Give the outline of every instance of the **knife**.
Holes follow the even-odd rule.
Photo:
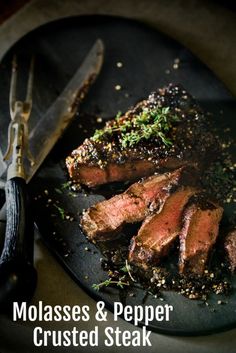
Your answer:
[[[0,308],[4,307],[15,300],[30,299],[33,294],[36,284],[36,272],[33,266],[33,230],[29,235],[28,219],[25,218],[29,209],[27,205],[26,188],[25,184],[20,186],[17,179],[17,187],[15,184],[6,190],[7,208],[7,219],[6,234],[2,254],[0,260]],[[75,114],[80,103],[83,99],[100,71],[103,62],[104,48],[102,40],[98,39],[89,52],[83,62],[66,87],[31,132],[29,138],[29,146],[34,162],[25,166],[26,177],[26,181],[29,182],[66,128]],[[6,203],[1,210],[1,220],[4,220],[6,216]],[[4,170],[1,177],[6,178],[6,171]],[[20,264],[14,260],[21,258]]]

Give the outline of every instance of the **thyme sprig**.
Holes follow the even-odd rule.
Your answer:
[[[121,268],[121,271],[127,273],[128,273],[128,274],[130,278],[133,282],[137,282],[136,281],[132,275],[131,272],[131,267],[127,260],[125,260],[125,266]]]
[[[107,287],[111,285],[115,285],[123,290],[124,286],[128,286],[131,284],[128,282],[122,280],[124,279],[120,278],[119,280],[114,280],[111,278],[108,279],[98,284],[94,284],[93,283],[92,288],[98,291],[102,288],[105,287]]]
[[[116,133],[123,148],[131,147],[137,144],[143,140],[148,140],[151,138],[159,138],[165,146],[171,146],[173,143],[169,137],[167,136],[172,126],[175,122],[179,121],[179,117],[171,112],[169,107],[159,107],[151,108],[144,107],[140,113],[135,116],[131,119],[127,119],[124,117],[122,117],[120,111],[117,115],[113,124],[107,124],[104,129],[96,130],[91,140],[97,141],[101,141],[102,138],[111,136],[112,134]]]
[[[118,287],[123,289],[125,287],[133,285],[135,285],[131,283],[134,282],[136,282],[135,278],[132,276],[131,271],[132,270],[130,265],[126,259],[125,264],[125,265],[118,270],[119,276],[112,274],[112,272],[110,273],[109,278],[102,282],[98,284],[93,284],[92,286],[95,290],[99,290],[103,288],[104,287],[106,287],[114,285]],[[122,274],[120,273],[124,273],[124,275]],[[131,280],[132,282],[130,282],[130,278]]]

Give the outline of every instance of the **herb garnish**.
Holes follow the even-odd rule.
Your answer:
[[[170,146],[174,143],[167,137],[167,135],[171,128],[173,123],[179,121],[179,117],[171,112],[169,107],[156,107],[151,109],[146,107],[144,107],[140,113],[131,119],[127,119],[121,116],[120,111],[117,115],[114,122],[111,124],[107,124],[104,129],[96,130],[92,138],[92,140],[100,142],[102,137],[108,137],[114,133],[116,133],[123,148],[131,147],[143,140],[147,140],[151,138],[160,138],[164,145]]]
[[[65,210],[57,205],[57,204],[54,203],[53,206],[56,208],[60,215],[63,221],[65,218]]]
[[[61,184],[61,188],[62,190],[67,189],[71,186],[71,181],[69,181]]]
[[[62,194],[62,191],[58,188],[53,189],[55,190],[55,192],[59,193],[57,194]]]
[[[136,281],[132,275],[131,272],[132,269],[127,260],[126,260],[124,266],[120,268],[118,272],[116,271],[117,272],[115,276],[112,275],[110,270],[109,278],[106,280],[98,284],[93,284],[92,286],[95,290],[99,290],[103,288],[103,287],[107,287],[112,285],[116,285],[118,287],[123,289],[125,285],[126,286],[131,286],[131,282],[129,280],[130,278],[132,282],[136,282]],[[119,273],[119,277],[118,278],[117,273]],[[120,273],[125,273],[124,275]]]
[[[105,287],[107,287],[111,285],[115,285],[123,290],[124,286],[128,286],[131,284],[128,282],[122,281],[122,278],[121,278],[118,280],[114,280],[111,278],[108,279],[98,284],[94,284],[93,283],[92,288],[98,291],[102,288]]]
[[[125,266],[121,268],[121,271],[127,273],[128,273],[128,274],[130,278],[133,282],[136,282],[134,278],[131,273],[131,267],[127,260],[125,260]]]
[[[119,110],[115,118],[116,120],[120,120],[118,119],[122,116],[122,112],[120,111]]]

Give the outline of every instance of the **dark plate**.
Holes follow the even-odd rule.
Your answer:
[[[51,23],[36,30],[29,34],[16,44],[6,56],[1,64],[0,133],[1,146],[5,147],[7,125],[9,121],[8,107],[9,63],[13,52],[18,53],[23,73],[21,79],[25,78],[28,60],[32,52],[36,53],[37,59],[33,111],[31,125],[39,119],[65,85],[97,37],[103,38],[106,49],[105,61],[101,74],[89,94],[81,110],[91,115],[98,114],[105,119],[115,115],[119,110],[124,111],[139,100],[147,96],[150,92],[171,82],[181,83],[199,102],[202,107],[214,114],[216,125],[221,129],[225,126],[235,127],[236,104],[234,99],[207,67],[182,46],[153,29],[134,21],[110,17],[90,17],[72,18]],[[135,290],[135,297],[121,295],[122,291],[110,288],[103,292],[97,292],[92,289],[92,284],[102,282],[107,276],[100,266],[100,251],[86,240],[79,227],[79,212],[103,197],[100,190],[90,191],[86,196],[83,192],[74,197],[65,189],[61,194],[57,189],[61,189],[61,185],[68,180],[63,161],[69,152],[83,141],[84,137],[90,135],[94,128],[91,118],[77,116],[72,124],[57,145],[31,184],[33,195],[38,199],[35,203],[37,224],[45,242],[77,283],[96,299],[104,300],[108,308],[112,310],[114,301],[123,300],[126,304],[143,306],[144,290]],[[228,299],[221,296],[212,296],[209,301],[210,305],[206,307],[198,301],[192,301],[172,292],[163,292],[164,303],[150,296],[146,298],[145,305],[156,305],[168,303],[174,305],[174,311],[169,322],[152,322],[149,329],[164,333],[184,335],[200,335],[227,329],[236,325],[236,296],[234,292]],[[74,217],[75,221],[62,220],[58,207],[62,208]],[[110,186],[102,189],[108,195],[118,191]],[[176,58],[180,59],[179,69],[174,69],[173,65]],[[217,305],[217,300],[227,301],[226,305]],[[123,63],[122,69],[115,66],[118,61]],[[118,91],[113,88],[117,85],[121,85],[122,89]],[[228,207],[226,215],[233,212]]]

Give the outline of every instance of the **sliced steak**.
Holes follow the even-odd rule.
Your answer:
[[[181,228],[182,214],[184,208],[190,197],[194,195],[197,191],[194,187],[182,187],[170,196],[166,201],[160,213],[156,213],[146,218],[141,227],[138,233],[138,235],[132,238],[129,256],[129,261],[134,264],[145,269],[152,265],[157,265],[162,258],[168,254],[171,246],[178,236]]]
[[[208,201],[204,195],[197,195],[192,204],[185,210],[184,217],[183,227],[180,233],[180,244],[179,267],[180,273],[198,275],[202,275],[205,269],[212,248],[216,241],[218,234],[220,221],[223,213],[223,209],[215,203]]]
[[[70,176],[74,181],[91,187],[115,181],[135,180],[141,177],[150,175],[157,171],[162,172],[175,169],[186,164],[190,161],[202,166],[205,160],[212,160],[216,154],[217,143],[206,122],[206,118],[192,97],[180,86],[171,84],[167,87],[154,92],[145,100],[139,103],[124,115],[118,118],[108,121],[103,129],[96,132],[94,136],[85,140],[83,144],[73,151],[70,156],[65,160]],[[166,118],[173,119],[168,123],[158,123],[161,131],[152,128],[157,118],[161,118],[162,111]]]
[[[228,261],[230,265],[230,268],[232,272],[235,272],[236,268],[236,229],[230,231],[227,235],[224,242],[224,247]]]
[[[97,241],[103,241],[114,237],[114,233],[118,232],[124,224],[137,222],[141,221],[154,210],[160,210],[166,199],[169,195],[171,189],[179,184],[184,177],[185,168],[181,168],[171,173],[167,173],[160,175],[155,175],[148,178],[143,181],[133,184],[123,193],[115,196],[108,200],[103,201],[91,207],[83,213],[81,221],[82,228],[90,240]]]

